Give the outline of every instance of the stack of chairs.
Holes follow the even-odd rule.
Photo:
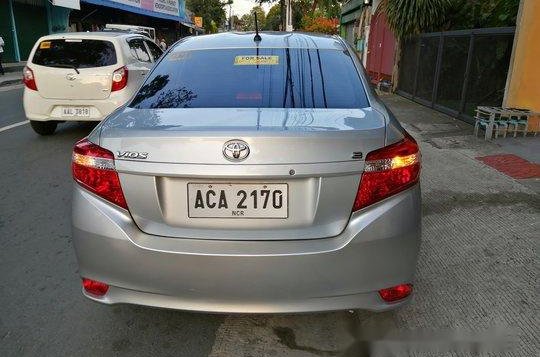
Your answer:
[[[485,139],[488,140],[492,138],[490,134],[494,132],[496,139],[501,135],[505,138],[508,133],[513,133],[513,137],[516,137],[518,133],[523,133],[524,138],[526,136],[529,130],[529,117],[533,115],[538,115],[526,109],[512,108],[496,107],[480,106],[476,108],[474,134],[476,137],[480,128],[481,128],[486,132]],[[538,130],[534,132],[535,137]]]

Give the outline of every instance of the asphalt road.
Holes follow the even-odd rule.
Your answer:
[[[135,351],[142,356],[166,354],[188,356],[205,356],[209,354],[216,330],[224,317],[217,315],[205,315],[127,306],[108,307],[91,302],[82,297],[76,261],[70,238],[70,217],[71,187],[70,163],[71,149],[75,142],[89,133],[93,126],[88,124],[62,124],[53,137],[41,137],[35,134],[27,124],[0,133],[1,190],[0,195],[0,356],[38,355],[46,356],[107,355],[122,352],[129,353]],[[22,89],[0,92],[0,127],[25,120],[21,102]]]
[[[25,120],[21,102],[22,89],[0,90],[0,356],[214,356],[365,356],[366,345],[359,337],[363,332],[426,329],[440,331],[489,331],[496,326],[516,333],[516,342],[508,356],[533,356],[539,349],[536,284],[538,280],[537,240],[539,211],[537,195],[521,184],[481,164],[474,159],[476,147],[457,147],[454,140],[445,148],[444,132],[430,137],[428,124],[413,133],[420,141],[423,153],[424,232],[413,303],[399,311],[380,314],[340,312],[321,314],[254,316],[198,314],[125,305],[105,306],[86,300],[81,294],[76,261],[70,238],[70,212],[71,190],[70,158],[72,145],[92,129],[92,124],[61,124],[53,137],[41,137],[33,133],[28,123],[1,132],[2,127]],[[427,124],[438,118],[428,109],[419,107],[396,97],[388,102],[399,118],[409,121],[425,119]],[[437,148],[429,143],[437,138]]]

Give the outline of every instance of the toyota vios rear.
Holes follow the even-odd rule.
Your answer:
[[[76,144],[73,153],[73,239],[83,283],[83,293],[89,298],[106,304],[129,303],[186,310],[253,313],[318,311],[361,308],[377,311],[398,307],[410,299],[421,231],[420,200],[420,155],[418,146],[370,91],[355,53],[339,38],[290,33],[267,33],[257,42],[252,34],[224,34],[189,38],[177,43],[152,71],[130,104],[101,123],[88,137]]]

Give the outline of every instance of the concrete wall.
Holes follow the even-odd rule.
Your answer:
[[[510,107],[517,107],[530,109],[540,113],[540,4],[540,0],[522,0],[518,17],[517,26],[512,59],[508,79],[505,97],[504,105]]]

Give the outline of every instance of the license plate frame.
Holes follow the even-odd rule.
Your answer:
[[[61,108],[61,116],[64,117],[81,117],[86,118],[90,117],[90,107],[78,106],[66,106]]]
[[[218,219],[289,219],[289,187],[288,183],[254,183],[250,182],[234,183],[210,182],[188,182],[186,188],[187,192],[188,218],[193,219],[207,218]],[[267,207],[271,206],[271,210],[262,209],[253,207],[255,199],[251,194],[255,189],[259,192],[269,189]],[[212,197],[215,206],[211,207],[205,207],[203,211],[198,207],[194,207],[202,198],[204,206],[206,203],[206,191],[212,190],[216,193]],[[216,208],[220,202],[221,192],[224,189],[228,207],[226,208]],[[249,203],[250,205],[246,208],[237,208],[243,195],[238,193],[243,190],[247,194],[243,204]],[[274,207],[274,199],[278,200],[279,193],[281,193],[282,206],[278,209]],[[257,200],[264,208],[264,195],[261,193]],[[201,197],[197,197],[197,190],[206,189],[204,195],[201,191]],[[278,192],[276,198],[272,197]]]

